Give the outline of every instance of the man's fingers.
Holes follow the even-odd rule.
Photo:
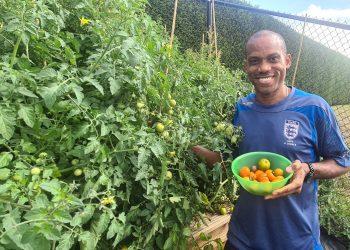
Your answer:
[[[291,165],[286,168],[286,171],[287,173],[296,172],[302,169],[301,162],[300,160],[295,160]]]

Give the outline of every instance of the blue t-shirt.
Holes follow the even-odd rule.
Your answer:
[[[298,159],[302,162],[316,162],[321,159],[333,159],[341,166],[350,166],[349,150],[343,140],[332,109],[326,101],[319,96],[307,93],[292,87],[292,91],[285,99],[274,105],[263,105],[256,102],[254,93],[238,101],[233,123],[242,127],[245,136],[239,146],[239,154],[255,151],[267,151],[280,154],[293,161]],[[264,200],[264,197],[253,195],[242,189],[238,200],[231,218],[228,235],[228,242],[235,249],[242,250],[246,249],[285,250],[296,249],[300,250],[321,249],[317,196],[317,180],[308,183],[304,183],[300,194],[295,194],[273,200]]]

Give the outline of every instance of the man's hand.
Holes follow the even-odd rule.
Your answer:
[[[209,167],[213,166],[216,162],[220,162],[222,161],[221,158],[220,153],[216,152],[214,152],[203,147],[198,145],[192,147],[192,150],[198,157],[206,162]]]
[[[286,171],[289,173],[294,172],[293,176],[290,183],[287,185],[281,188],[274,191],[271,195],[265,196],[265,199],[274,199],[286,196],[292,194],[298,194],[301,192],[303,183],[306,175],[307,173],[304,169],[301,162],[299,160],[295,160],[291,165],[286,168]]]

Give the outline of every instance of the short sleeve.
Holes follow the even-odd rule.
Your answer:
[[[323,108],[318,108],[316,113],[316,124],[318,147],[319,155],[325,159],[333,159],[341,166],[346,167],[350,167],[350,152],[343,138],[340,130],[334,113],[331,107],[326,103]]]

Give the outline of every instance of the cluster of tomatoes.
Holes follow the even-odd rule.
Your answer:
[[[241,177],[247,180],[260,182],[265,183],[272,182],[276,182],[284,179],[284,172],[281,168],[277,168],[273,170],[269,168],[271,167],[270,160],[263,158],[258,161],[258,166],[253,165],[255,166],[250,167],[248,166],[244,166],[240,169],[239,174]]]

